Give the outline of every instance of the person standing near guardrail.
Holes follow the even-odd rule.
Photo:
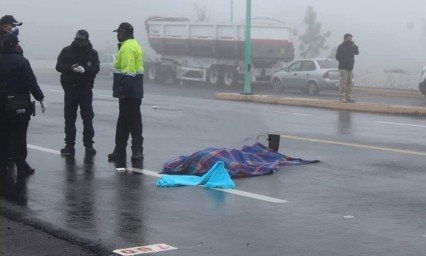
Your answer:
[[[112,153],[108,155],[108,160],[122,160],[126,158],[126,146],[130,134],[132,138],[131,145],[132,152],[131,161],[139,161],[143,160],[143,140],[142,131],[143,129],[141,111],[140,109],[144,93],[143,80],[143,75],[144,67],[143,62],[144,52],[140,44],[134,38],[134,29],[132,25],[126,22],[122,22],[117,29],[112,32],[117,32],[117,36],[119,51],[114,65],[113,96],[119,99],[119,114],[116,127],[115,142],[115,147]]]
[[[352,35],[347,32],[344,36],[344,41],[338,46],[336,54],[336,59],[339,63],[338,68],[340,72],[340,77],[339,92],[340,102],[345,103],[354,103],[355,101],[350,96],[352,88],[353,71],[355,60],[355,55],[359,55],[359,50],[357,46],[352,39]]]
[[[426,95],[426,66],[425,66],[422,68],[421,75],[419,83],[419,89],[422,94]]]

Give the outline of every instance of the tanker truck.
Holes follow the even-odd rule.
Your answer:
[[[237,85],[244,80],[245,24],[227,23],[216,24],[200,22],[193,22],[185,18],[150,17],[145,22],[150,47],[157,53],[155,57],[145,61],[145,78],[151,81],[160,82],[171,81],[175,82],[196,81],[213,85],[222,85],[229,87]],[[293,29],[279,21],[267,18],[255,18],[252,22],[251,30],[252,46],[252,61],[251,66],[252,82],[269,81],[270,76],[276,71],[282,69],[284,64],[294,60]]]

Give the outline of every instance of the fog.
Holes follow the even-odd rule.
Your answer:
[[[252,0],[252,17],[269,17],[284,21],[302,34],[305,29],[303,22],[307,6],[313,6],[317,14],[317,19],[322,25],[324,32],[331,31],[331,36],[326,40],[331,49],[335,47],[342,41],[343,34],[349,32],[361,50],[356,60],[356,69],[363,72],[382,71],[388,69],[402,69],[408,72],[418,73],[422,66],[426,65],[426,19],[424,13],[424,1],[420,0],[399,1],[395,0],[366,0],[350,1],[328,0]],[[135,28],[135,36],[142,44],[145,50],[150,54],[150,48],[146,40],[144,21],[149,16],[187,17],[196,21],[195,4],[206,7],[208,22],[225,22],[230,20],[231,0],[157,0],[153,1],[141,0],[114,1],[96,0],[75,0],[71,1],[45,0],[32,1],[24,0],[16,0],[12,1],[0,0],[0,15],[11,14],[18,20],[24,23],[20,28],[20,39],[26,55],[30,60],[55,59],[63,47],[71,43],[77,29],[85,29],[89,31],[92,44],[101,53],[116,52],[116,35],[112,32],[123,20],[132,23]],[[234,0],[234,21],[241,21],[245,19],[245,0]],[[322,55],[329,56],[329,50]],[[296,51],[298,47],[296,39]]]

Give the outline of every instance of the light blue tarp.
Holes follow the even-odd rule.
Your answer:
[[[190,186],[203,185],[207,188],[212,188],[235,189],[235,183],[231,179],[229,174],[224,165],[224,161],[217,161],[209,171],[202,176],[186,175],[164,175],[156,181],[156,185],[160,187]]]

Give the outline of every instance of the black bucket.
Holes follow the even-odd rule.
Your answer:
[[[268,148],[273,151],[278,153],[280,141],[280,135],[278,134],[268,134]]]

